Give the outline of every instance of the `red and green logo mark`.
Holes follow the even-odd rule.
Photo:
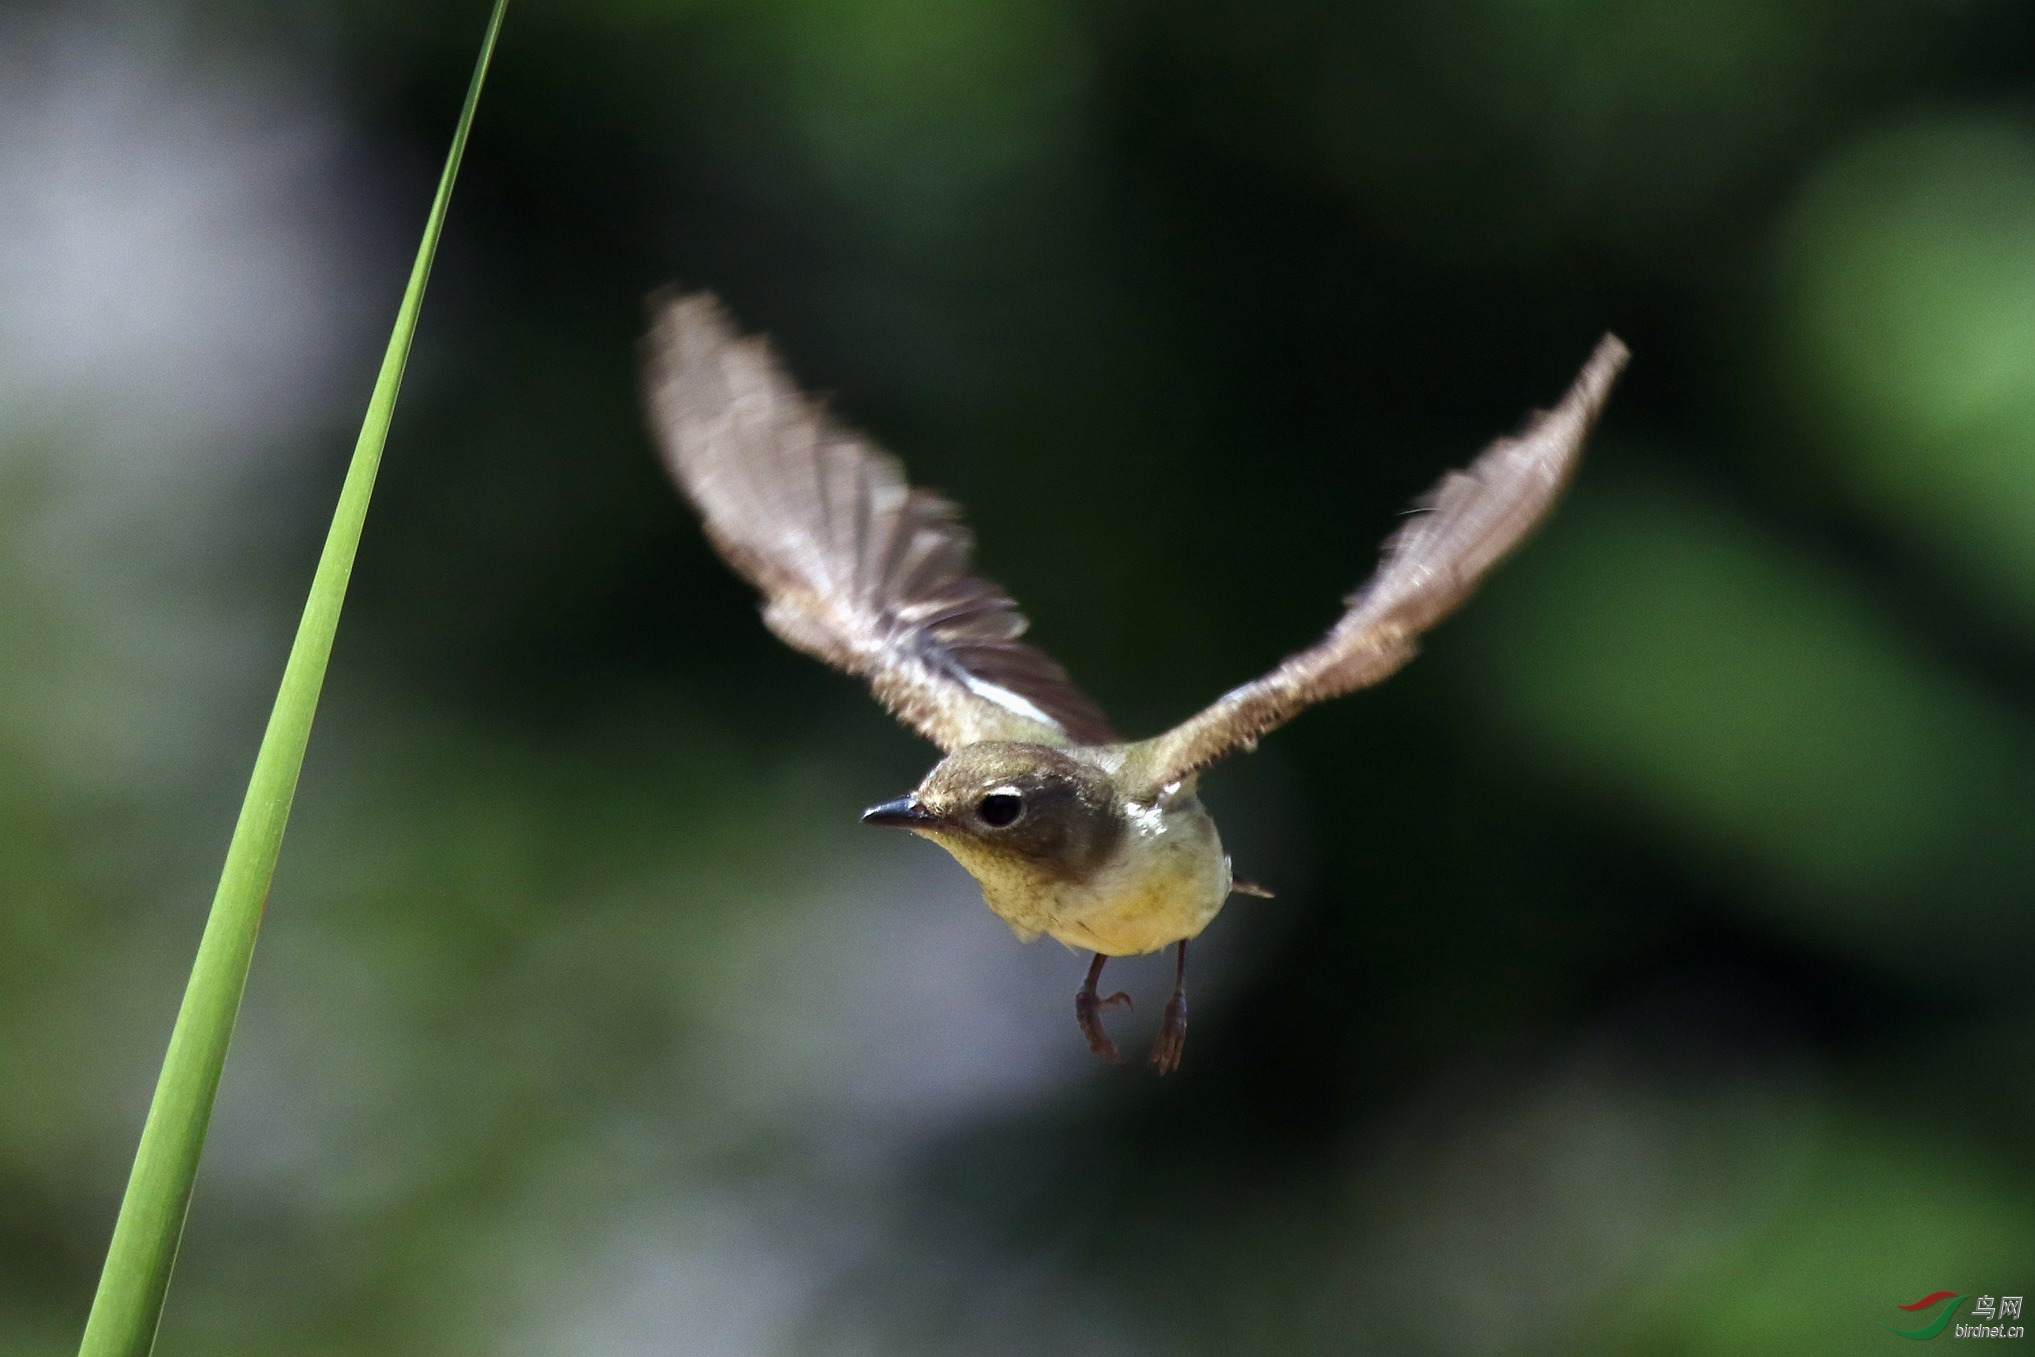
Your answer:
[[[1898,1306],[1899,1310],[1920,1313],[1942,1304],[1942,1310],[1934,1319],[1914,1329],[1905,1329],[1883,1324],[1889,1331],[1905,1338],[1916,1340],[1934,1339],[1949,1325],[1964,1295],[1947,1291],[1937,1291],[1911,1303]]]

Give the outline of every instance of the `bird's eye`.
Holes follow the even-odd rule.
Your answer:
[[[984,823],[993,828],[1007,827],[1017,821],[1023,812],[1023,802],[1017,794],[1006,792],[996,792],[983,797],[977,807],[978,816]]]

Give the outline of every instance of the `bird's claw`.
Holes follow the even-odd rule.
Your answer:
[[[1132,1008],[1130,997],[1125,992],[1117,992],[1105,998],[1099,996],[1092,990],[1084,989],[1076,995],[1077,1023],[1092,1052],[1113,1064],[1123,1064],[1123,1059],[1103,1027],[1100,1018],[1102,1012],[1120,1007],[1126,1009]]]
[[[1166,1007],[1160,1028],[1149,1056],[1149,1062],[1161,1076],[1170,1073],[1179,1067],[1184,1049],[1187,1026],[1188,1008],[1184,993],[1176,993]]]

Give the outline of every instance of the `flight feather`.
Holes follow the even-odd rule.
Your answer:
[[[1134,758],[1149,792],[1186,778],[1276,728],[1315,703],[1380,682],[1413,656],[1419,635],[1450,613],[1471,594],[1487,572],[1538,526],[1570,479],[1598,415],[1629,355],[1618,338],[1605,336],[1560,404],[1534,418],[1521,434],[1496,441],[1465,470],[1451,472],[1415,506],[1415,514],[1386,542],[1380,565],[1368,582],[1346,601],[1346,614],[1318,645],[1290,657],[1269,674],[1226,695],[1173,730],[1137,747]]]
[[[890,711],[947,751],[991,739],[1099,745],[1116,739],[1102,714],[1050,656],[1019,641],[1028,621],[1002,589],[968,571],[974,541],[952,502],[908,483],[898,461],[844,426],[797,388],[763,338],[739,335],[714,297],[694,294],[654,297],[652,329],[645,343],[645,393],[650,421],[669,470],[699,511],[710,539],[726,560],[764,595],[766,625],[790,645],[864,679]]]

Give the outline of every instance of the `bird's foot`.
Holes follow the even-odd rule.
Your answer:
[[[1188,1008],[1185,993],[1176,992],[1165,1009],[1162,1022],[1149,1057],[1149,1062],[1160,1075],[1171,1073],[1180,1066],[1188,1024]]]
[[[1100,1013],[1119,1008],[1129,1010],[1133,1004],[1128,994],[1120,991],[1106,997],[1100,997],[1093,988],[1084,988],[1076,994],[1075,1004],[1078,1024],[1093,1053],[1113,1064],[1123,1064],[1122,1057],[1102,1026]]]

